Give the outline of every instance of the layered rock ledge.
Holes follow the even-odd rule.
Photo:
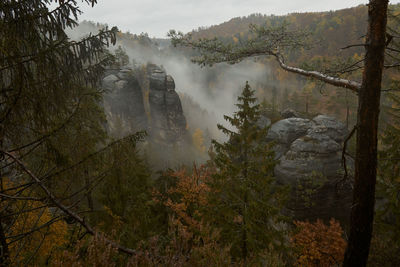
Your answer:
[[[279,183],[291,186],[292,192],[287,211],[296,218],[302,220],[308,219],[313,220],[319,218],[328,220],[333,217],[346,223],[349,217],[352,197],[351,182],[347,181],[343,182],[342,149],[343,143],[348,134],[348,130],[343,123],[332,117],[324,115],[319,115],[311,119],[292,117],[281,120],[271,125],[267,137],[267,141],[272,141],[276,143],[275,147],[276,157],[279,161],[275,168],[275,175]],[[348,158],[350,169],[352,165],[352,160]]]

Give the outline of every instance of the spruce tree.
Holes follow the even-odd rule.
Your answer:
[[[51,227],[57,218],[72,222],[66,211],[54,208],[63,205],[73,211],[86,210],[86,204],[82,203],[81,198],[86,198],[89,210],[93,210],[92,189],[102,175],[99,171],[98,156],[103,148],[107,139],[104,127],[105,118],[102,106],[102,91],[100,84],[105,68],[114,61],[114,57],[108,53],[107,46],[116,42],[116,28],[99,30],[97,34],[75,41],[69,39],[66,30],[77,26],[77,16],[81,13],[77,1],[33,0],[25,1],[5,0],[0,2],[0,172],[0,188],[2,208],[0,212],[0,252],[0,265],[40,265],[38,259],[48,257],[38,250],[46,240],[33,240],[32,235]],[[27,225],[23,231],[12,234],[9,229],[21,222],[22,215],[37,221],[32,225]],[[94,5],[97,0],[83,0],[87,4]],[[27,243],[31,243],[33,249],[27,253]],[[38,206],[38,214],[32,213],[33,208]],[[47,213],[51,215],[47,220],[41,215]],[[7,184],[12,186],[18,190],[8,190]],[[13,253],[18,253],[19,257],[12,257]],[[88,232],[95,233],[87,227]]]
[[[168,34],[173,45],[180,45],[193,48],[201,52],[192,61],[201,65],[212,65],[216,63],[226,62],[234,64],[251,57],[257,57],[264,56],[274,58],[282,69],[302,76],[315,79],[327,84],[348,89],[358,94],[358,102],[355,162],[352,212],[351,213],[349,241],[342,266],[366,266],[368,257],[373,226],[377,162],[378,132],[382,75],[384,68],[397,67],[398,56],[390,53],[388,58],[394,59],[395,62],[385,62],[385,51],[387,46],[389,51],[399,51],[388,46],[392,43],[396,43],[386,33],[392,29],[386,27],[388,15],[388,0],[370,0],[368,6],[368,24],[365,41],[365,56],[362,67],[363,73],[361,82],[354,80],[349,80],[341,77],[340,72],[336,74],[327,73],[294,67],[287,63],[286,58],[290,58],[289,53],[298,49],[312,47],[307,33],[298,29],[289,29],[288,25],[284,23],[277,27],[250,25],[250,33],[255,37],[239,44],[228,43],[216,38],[211,39],[199,38],[195,39],[192,33],[185,34],[171,30]],[[347,72],[346,67],[341,70]]]
[[[120,237],[120,243],[127,246],[132,247],[142,240],[146,240],[157,233],[159,226],[156,221],[158,218],[157,214],[152,213],[151,175],[148,165],[141,157],[135,142],[122,142],[113,146],[107,151],[103,157],[103,163],[106,173],[103,182],[99,187],[97,193],[98,200],[103,208],[98,213],[93,215],[103,231],[109,233],[113,231]]]
[[[213,208],[212,217],[214,222],[221,230],[221,240],[231,245],[231,253],[234,258],[241,258],[245,263],[250,255],[253,255],[266,248],[270,244],[281,244],[281,235],[276,227],[284,197],[283,191],[276,185],[273,172],[276,162],[272,148],[272,144],[265,142],[267,129],[258,127],[257,122],[260,117],[260,106],[254,96],[254,92],[247,83],[238,99],[238,110],[233,117],[223,116],[236,130],[231,130],[221,125],[217,127],[230,138],[223,144],[213,140],[215,151],[214,163],[217,169],[210,185],[212,189],[211,203]]]
[[[370,248],[372,252],[369,258],[369,263],[373,266],[398,266],[400,263],[400,256],[398,252],[400,249],[400,160],[400,125],[399,121],[400,117],[400,94],[389,94],[388,98],[391,100],[391,106],[387,108],[388,118],[388,122],[380,137],[381,148],[379,152],[379,159],[377,183],[377,200],[376,216],[374,222],[374,238]]]

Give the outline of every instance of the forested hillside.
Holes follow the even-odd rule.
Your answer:
[[[361,5],[357,7],[335,11],[315,13],[296,13],[283,16],[270,16],[259,14],[253,14],[246,17],[235,18],[221,24],[209,27],[202,27],[192,32],[194,38],[221,38],[224,42],[236,44],[251,39],[252,35],[249,31],[249,24],[262,25],[273,27],[287,22],[289,29],[306,31],[309,39],[308,46],[288,52],[287,61],[296,66],[315,67],[329,73],[335,73],[344,65],[349,67],[362,59],[364,48],[358,44],[364,42],[367,23],[367,10],[365,6]],[[314,114],[319,113],[331,114],[339,118],[350,126],[355,124],[357,103],[356,97],[345,90],[340,90],[293,75],[279,68],[274,61],[264,57],[258,57],[257,62],[247,61],[241,63],[242,69],[251,68],[251,71],[238,70],[237,72],[244,74],[244,78],[252,82],[260,99],[266,98],[270,104],[281,110],[292,108],[299,112]],[[151,39],[145,34],[139,35],[121,32],[117,34],[119,44],[123,46],[132,59],[140,63],[151,62],[166,66],[169,71],[177,69],[172,65],[180,64],[190,68],[190,72],[182,75],[188,76],[178,81],[178,90],[182,90],[181,80],[188,80],[182,85],[188,87],[201,87],[211,102],[222,90],[220,85],[231,78],[226,76],[229,71],[235,71],[238,67],[219,65],[211,68],[205,67],[200,71],[192,66],[186,66],[188,58],[195,55],[195,51],[184,48],[172,48],[164,39]],[[79,31],[84,32],[97,27],[94,23],[84,22],[79,27]],[[361,77],[359,73],[354,72],[345,74],[357,79]],[[398,5],[390,6],[394,17],[397,13]],[[394,20],[389,20],[389,27],[394,27]],[[196,99],[198,95],[185,91],[190,95]],[[265,75],[257,75],[252,77],[253,73],[262,73]],[[239,94],[239,88],[235,87],[235,94]],[[208,101],[200,98],[199,102]],[[347,49],[347,45],[355,45]]]
[[[347,72],[343,77],[351,77],[357,80],[361,80],[361,74],[356,72],[356,66],[363,57],[364,51],[362,44],[365,39],[365,30],[367,26],[367,6],[362,5],[352,8],[327,12],[295,13],[284,16],[270,16],[259,14],[254,14],[244,17],[234,18],[226,22],[209,27],[201,27],[191,32],[194,38],[220,38],[225,42],[237,44],[249,40],[255,36],[249,32],[249,24],[262,25],[272,27],[287,23],[289,29],[305,31],[309,39],[307,43],[308,47],[288,51],[286,61],[295,66],[303,66],[307,68],[316,68],[326,73],[341,74],[335,72],[343,70],[343,66],[348,66]],[[256,89],[260,98],[265,97],[269,102],[276,101],[273,105],[278,106],[282,110],[289,107],[301,112],[310,113],[323,113],[332,114],[351,125],[355,123],[355,115],[357,107],[357,98],[346,90],[337,90],[333,87],[315,82],[288,73],[280,68],[273,60],[262,57],[256,57],[257,61],[263,65],[271,66],[270,74],[262,81],[257,81]],[[399,12],[400,5],[391,5],[388,28],[396,30],[397,22],[395,18]],[[396,72],[389,72],[384,82],[384,87],[389,88],[396,77]],[[382,102],[391,105],[384,94]],[[215,77],[220,72],[217,67]],[[194,55],[192,51],[190,56]]]
[[[399,5],[390,5],[387,12],[385,1],[371,0],[369,8],[363,5],[336,11],[269,16],[258,14],[232,19],[224,23],[183,33],[171,30],[168,39],[150,38],[147,33],[135,34],[94,22],[77,22],[82,5],[95,6],[96,0],[74,1],[23,1],[5,0],[0,3],[0,266],[343,266],[400,266],[400,160],[400,78]]]

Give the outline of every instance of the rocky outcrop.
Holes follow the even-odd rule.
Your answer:
[[[256,124],[260,129],[267,128],[271,125],[271,120],[267,117],[263,115],[261,115],[257,122],[256,123]]]
[[[110,132],[122,137],[127,134],[142,130],[146,130],[148,127],[148,119],[144,108],[143,95],[138,79],[135,76],[132,69],[128,68],[124,68],[120,70],[108,70],[104,79],[103,80],[103,87],[106,91],[104,98],[104,103],[107,119],[107,125]]]
[[[300,117],[299,113],[291,109],[288,108],[286,109],[281,112],[280,113],[283,118],[293,118]]]
[[[151,119],[151,125],[149,131],[152,136],[169,143],[176,143],[181,141],[186,132],[186,120],[183,114],[181,102],[179,97],[175,90],[175,83],[172,77],[166,74],[165,71],[156,65],[150,64],[147,68],[149,83],[149,103]]]
[[[289,204],[289,209],[294,216],[299,219],[314,219],[318,218],[327,219],[334,217],[343,221],[347,221],[350,213],[351,197],[351,189],[348,182],[347,184],[339,183],[342,177],[342,170],[343,170],[341,158],[342,144],[348,133],[345,125],[334,118],[324,115],[319,115],[312,119],[294,118],[289,118],[278,121],[271,126],[268,133],[267,141],[275,141],[276,158],[280,160],[275,169],[275,174],[279,182],[291,186],[293,190],[292,200]]]
[[[109,131],[119,136],[121,136],[141,130],[146,130],[150,138],[150,141],[172,146],[184,141],[186,137],[186,120],[183,114],[181,103],[178,95],[175,90],[175,83],[172,77],[166,74],[165,70],[158,66],[149,63],[145,72],[141,70],[125,67],[121,69],[107,70],[103,82],[103,86],[107,91],[104,100],[104,104],[106,112]]]

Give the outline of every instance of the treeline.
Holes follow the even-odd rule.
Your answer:
[[[250,31],[249,25],[253,24],[265,27],[278,27],[286,22],[289,30],[305,32],[307,39],[307,46],[296,49],[285,51],[287,64],[295,66],[301,66],[307,69],[317,69],[324,73],[333,74],[345,78],[357,80],[362,79],[359,66],[364,56],[364,48],[362,44],[365,40],[365,31],[367,27],[367,8],[364,4],[359,6],[335,11],[296,13],[281,16],[254,14],[244,17],[235,18],[220,24],[191,31],[193,39],[202,38],[217,38],[225,43],[236,44],[244,43],[249,40],[255,39],[255,34]],[[266,98],[270,105],[282,110],[289,108],[306,114],[324,113],[333,115],[343,121],[351,128],[356,123],[357,99],[349,90],[340,89],[291,74],[280,68],[273,60],[260,56],[255,58],[257,65],[251,60],[240,63],[268,70],[264,80],[256,80],[255,88],[260,99]],[[392,102],[386,91],[397,81],[396,72],[389,69],[384,77],[383,86],[382,102],[384,106],[391,106]],[[219,77],[223,77],[224,72],[227,67],[218,65],[211,68],[206,90],[212,94],[215,85]],[[398,27],[399,4],[389,6],[388,27],[391,35]],[[198,55],[195,51],[182,47],[178,47],[186,56],[191,57]],[[381,116],[385,119],[387,114],[384,108]],[[340,72],[347,68],[346,73]],[[208,71],[207,66],[204,71]]]

